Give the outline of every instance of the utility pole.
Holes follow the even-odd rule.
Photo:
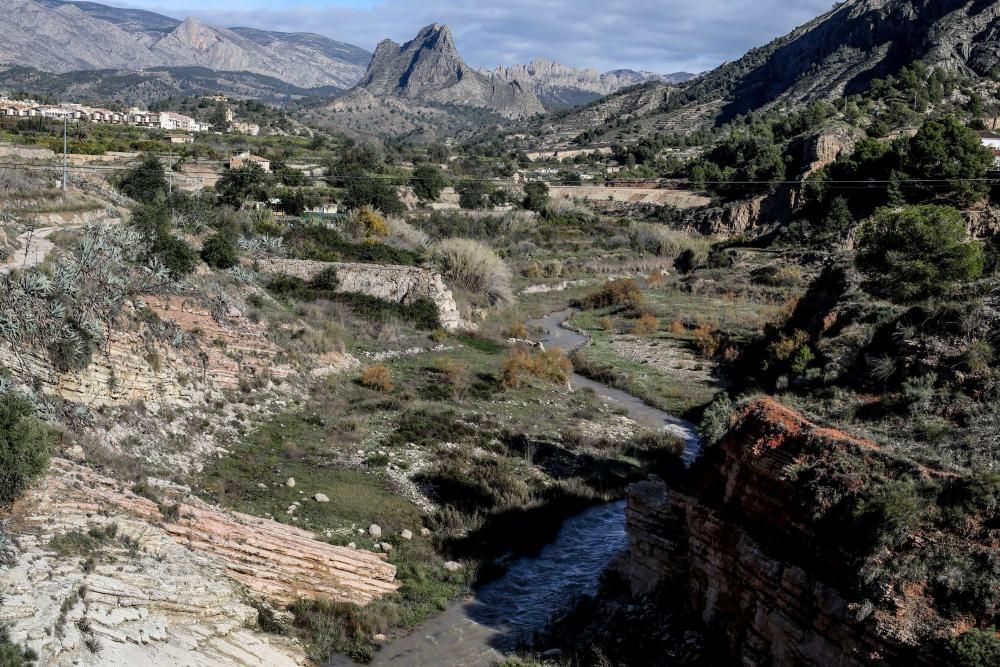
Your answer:
[[[64,112],[64,164],[62,189],[65,197],[68,187],[68,117]]]

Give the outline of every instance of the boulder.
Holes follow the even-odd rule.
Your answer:
[[[330,501],[329,497],[322,493],[318,493],[314,495],[314,500],[319,503],[329,503]]]
[[[407,540],[412,540],[413,538],[413,532],[407,529],[405,529],[401,531],[400,535],[402,539]]]
[[[367,531],[369,535],[374,538],[378,538],[382,536],[382,528],[376,524],[372,524]]]

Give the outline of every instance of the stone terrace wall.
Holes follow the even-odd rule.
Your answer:
[[[330,263],[301,260],[279,259],[266,259],[258,261],[258,269],[264,273],[289,275],[307,281],[314,279],[327,268],[335,268],[342,292],[360,294],[402,304],[410,304],[420,299],[429,299],[437,306],[442,326],[449,330],[474,327],[462,318],[452,293],[445,284],[441,276],[426,269],[418,267],[344,263]]]

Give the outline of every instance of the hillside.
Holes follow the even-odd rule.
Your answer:
[[[136,70],[157,67],[203,67],[220,71],[244,71],[280,79],[292,85],[305,88],[328,86],[346,88],[355,84],[363,73],[370,54],[362,49],[314,34],[290,34],[239,28],[231,29],[209,26],[191,17],[181,21],[146,11],[114,8],[94,3],[64,2],[60,0],[13,0],[0,20],[0,62],[32,67],[49,72],[62,73],[79,70],[106,69]]]
[[[623,91],[573,113],[556,118],[542,127],[541,133],[554,142],[611,124],[634,126],[640,135],[666,131],[690,131],[698,127],[730,119],[751,111],[816,100],[832,100],[867,90],[872,81],[887,76],[916,61],[975,78],[991,77],[1000,52],[999,3],[974,0],[850,0],[781,38],[747,53],[744,57],[683,84],[676,91],[661,83]]]

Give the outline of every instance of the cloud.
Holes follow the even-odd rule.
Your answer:
[[[573,0],[506,0],[502,4],[473,0],[383,0],[369,4],[292,4],[277,6],[271,1],[258,8],[233,0],[207,0],[203,6],[163,6],[161,0],[132,0],[130,4],[178,17],[191,14],[213,25],[245,26],[276,30],[315,32],[369,49],[386,37],[402,42],[413,37],[421,26],[436,22],[450,24],[463,57],[473,66],[490,66],[530,61],[533,57],[544,57],[570,65],[600,69],[631,68],[662,72],[701,71],[737,58],[751,48],[766,43],[831,8],[831,0]]]

